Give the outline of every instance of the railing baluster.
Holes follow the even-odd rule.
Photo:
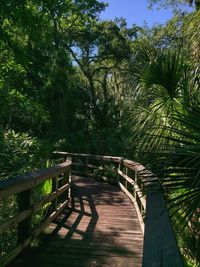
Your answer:
[[[65,173],[64,171],[64,179],[63,177],[64,181],[64,185],[69,183],[69,180],[70,172],[68,169]],[[69,189],[65,191],[67,192],[64,194],[63,193],[64,197],[64,201],[65,199],[65,198],[69,198],[70,197],[69,193]]]
[[[52,192],[54,192],[58,190],[58,176],[54,177],[52,179]],[[56,197],[52,202],[52,209],[53,211],[57,209],[58,205],[58,198]]]
[[[31,234],[32,228],[31,222],[32,224],[32,216],[31,216],[21,221],[18,225],[18,244],[22,244]],[[30,189],[27,190],[22,192],[18,194],[18,201],[19,213],[20,213],[27,210],[31,208],[31,196],[32,190]]]
[[[128,175],[128,169],[129,168],[125,167],[125,174]],[[126,190],[128,186],[128,183],[126,179],[125,181],[125,186]]]
[[[5,233],[17,227],[17,246],[10,251],[6,252],[4,256],[0,258],[0,266],[4,266],[7,264],[25,248],[31,243],[33,239],[51,223],[68,204],[68,198],[69,194],[64,193],[70,188],[69,180],[69,176],[71,161],[68,161],[46,169],[39,170],[29,174],[23,176],[19,176],[11,179],[0,181],[0,200],[11,196],[16,195],[17,197],[18,211],[19,212],[10,218],[9,217],[7,222],[0,224],[0,233]],[[42,183],[50,179],[52,179],[52,192],[49,194],[44,196],[37,202],[33,202],[32,195],[33,191],[38,185],[42,185]],[[45,217],[36,229],[32,229],[32,220],[33,214],[37,212],[47,204],[49,205],[50,202],[52,202],[53,211],[51,214],[47,213],[47,217]],[[58,189],[58,177],[63,175],[63,178]],[[64,199],[62,201],[62,195],[65,195]]]
[[[89,160],[87,156],[85,159],[85,164],[84,173],[85,177],[87,175],[88,167],[87,167]]]
[[[148,187],[142,183],[142,178],[149,179],[149,183],[151,183],[152,174],[148,171],[140,164],[136,162],[117,157],[101,156],[86,154],[78,154],[63,152],[56,152],[61,155],[72,155],[82,159],[87,158],[106,162],[119,163],[117,171],[121,178],[119,184],[119,185],[124,192],[131,200],[135,206],[143,234],[144,232],[144,214],[145,216],[145,225],[144,244],[143,267],[156,266],[164,266],[163,263],[167,266],[173,266],[182,267],[183,265],[177,245],[172,226],[171,226],[167,211],[164,204],[164,200],[161,192],[156,192],[150,193],[147,189],[147,194],[144,198],[143,189]],[[129,168],[130,169],[131,177],[129,174]],[[132,189],[130,191],[130,184]]]
[[[105,162],[102,160],[101,159],[101,163],[100,167],[102,167],[101,173],[101,177],[103,177],[105,174]]]
[[[137,172],[135,172],[134,179],[134,180],[137,185]],[[134,196],[137,202],[137,190],[134,190],[134,194],[135,192]]]

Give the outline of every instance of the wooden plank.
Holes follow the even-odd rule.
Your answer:
[[[56,173],[66,173],[65,183],[68,180],[71,162],[67,161],[67,162],[54,166],[54,167],[39,171],[37,171],[27,176],[23,176],[12,179],[4,182],[0,184],[1,185],[0,189],[1,197],[5,197],[11,195],[9,194],[18,193],[19,213],[7,222],[0,226],[0,231],[3,232],[10,227],[12,227],[18,224],[18,246],[13,250],[5,256],[4,256],[0,262],[3,267],[10,261],[19,253],[32,242],[33,238],[37,236],[42,230],[50,224],[61,211],[65,208],[68,203],[68,199],[63,202],[42,224],[32,233],[31,230],[31,217],[34,212],[39,209],[43,205],[49,201],[51,201],[68,190],[70,185],[66,184],[59,189],[56,187],[54,192],[50,195],[34,205],[31,202],[31,189],[36,186],[42,181],[48,179]]]
[[[145,221],[144,249],[143,263],[142,266],[145,267],[161,267],[159,266],[166,267],[183,267],[182,258],[179,251],[175,237],[167,211],[162,194],[159,192],[155,192],[147,194],[147,203]]]
[[[32,213],[27,217],[20,221],[18,225],[18,244],[20,244],[24,242],[31,234],[32,226]],[[26,190],[17,195],[18,199],[19,213],[23,212],[30,209],[32,203],[31,202],[31,196],[32,192],[31,189]]]
[[[73,153],[57,151],[53,151],[54,155],[62,156],[66,157],[68,156],[80,158],[86,158],[86,157],[90,159],[96,160],[109,161],[117,163],[118,163],[124,158],[119,157],[107,156],[96,155],[90,154],[83,154]]]
[[[146,169],[143,165],[137,162],[131,160],[123,159],[123,164],[125,167],[129,167],[128,168],[133,170],[139,172],[145,171]]]
[[[68,254],[65,250],[65,257],[77,256],[77,251],[80,260],[88,247],[88,255],[92,256],[90,246],[86,246],[88,238],[96,238],[103,244],[99,247],[100,251],[95,252],[96,256],[108,257],[114,254],[109,254],[109,245],[105,243],[108,237],[110,244],[114,244],[117,239],[126,240],[128,249],[131,241],[136,239],[129,237],[133,234],[138,234],[138,243],[142,232],[138,233],[139,224],[138,219],[131,219],[129,212],[127,216],[123,211],[130,208],[127,201],[120,199],[114,186],[109,192],[107,185],[101,183],[101,188],[97,182],[93,180],[95,190],[91,192],[92,182],[90,181],[87,188],[87,179],[84,178],[82,182],[78,181],[76,188],[78,195],[73,196],[73,207],[76,211],[77,216],[73,215],[69,221],[63,224],[63,216],[61,216],[62,225],[60,226],[59,235],[64,240],[73,243]],[[122,166],[134,171],[139,179],[137,185],[137,178],[134,182],[128,175],[128,171],[125,175],[120,169],[118,172],[126,181],[133,186],[136,193],[135,200],[131,193],[121,184],[119,184],[121,188],[132,201],[140,206],[137,211],[137,205],[135,205],[134,216],[138,213],[137,217],[140,218],[142,210],[142,206],[147,209],[146,217],[144,253],[143,262],[143,267],[172,267],[178,267],[183,266],[167,211],[164,204],[164,200],[160,192],[148,193],[148,200],[147,204],[140,190],[140,179],[148,181],[145,183],[150,189],[152,180],[157,181],[156,177],[142,165],[136,162],[118,157],[83,154],[61,152],[57,154],[66,158],[71,155],[75,160],[79,158],[104,162],[118,163]],[[40,227],[35,234],[37,234],[51,222],[47,220]],[[27,177],[27,181],[25,189],[30,188],[32,180]],[[72,260],[66,267],[76,266],[77,260]],[[135,256],[138,253],[140,245],[133,242],[135,247]],[[40,266],[40,260],[34,265],[43,267],[47,266],[45,260]],[[66,245],[58,246],[58,251],[62,252]],[[115,214],[123,214],[123,220],[115,216]],[[54,219],[58,216],[54,212],[50,217]],[[54,265],[59,265],[62,261],[60,258]],[[124,262],[118,267],[125,266],[130,266]],[[50,257],[52,252],[51,249],[46,257]],[[141,266],[141,261],[139,264],[133,266]],[[85,165],[95,166],[87,163]],[[126,259],[129,257],[128,251]],[[58,244],[62,243],[60,239]],[[135,260],[137,256],[132,257]],[[41,178],[44,179],[43,173]],[[159,188],[159,183],[153,183],[158,185]],[[82,187],[84,191],[80,191]],[[123,239],[119,238],[123,235]],[[81,244],[85,244],[83,248]],[[118,255],[119,259],[122,256]],[[101,220],[98,219],[103,216]],[[33,182],[37,182],[37,179]]]
[[[51,223],[62,211],[67,205],[69,202],[69,200],[67,200],[61,204],[57,209],[57,210],[52,213],[43,223],[41,223],[39,227],[35,229],[32,235],[22,242],[13,250],[5,256],[0,260],[0,266],[5,266],[10,262],[22,251],[27,247],[30,245],[34,238],[35,238]]]
[[[34,205],[33,204],[33,208],[32,208],[34,212],[38,211],[41,207],[55,199],[55,198],[59,196],[65,192],[70,188],[71,184],[67,184],[63,186],[56,191],[52,193],[48,196],[46,197],[42,200]]]
[[[0,199],[3,198],[10,196],[29,189],[34,187],[46,180],[52,177],[58,176],[61,173],[70,169],[71,162],[65,162],[52,167],[47,169],[39,170],[27,175],[20,176],[5,180],[1,181],[0,182]]]
[[[143,192],[142,194],[141,190],[135,181],[129,177],[120,170],[118,168],[118,174],[121,176],[133,186],[137,194],[144,209],[145,211],[146,207],[146,197],[145,199]]]
[[[55,251],[50,254],[43,254],[42,252],[37,254],[39,260],[34,260],[32,265],[31,266],[29,262],[29,266],[34,267],[36,266],[41,267],[53,267],[57,266],[62,267],[122,267],[120,266],[127,267],[141,267],[142,258],[140,257],[135,258],[131,257],[122,256],[120,257],[115,255],[113,256],[105,256],[107,257],[100,255],[80,255],[77,258],[77,254],[71,253],[72,254],[63,255],[61,252]],[[47,258],[48,255],[48,260]]]
[[[30,210],[26,210],[9,219],[8,221],[0,225],[0,234],[4,232],[10,228],[15,227],[17,224],[30,216],[31,216],[32,210],[33,209],[28,209]]]
[[[118,187],[87,178],[73,177],[72,183],[76,185],[72,188],[72,198],[74,201],[70,210],[72,211],[71,215],[65,219],[65,213],[56,218],[56,221],[49,226],[45,231],[50,234],[45,243],[38,248],[32,249],[27,258],[19,258],[19,262],[25,266],[31,262],[35,266],[39,267],[50,266],[63,266],[67,267],[78,266],[84,267],[93,266],[104,266],[130,267],[134,266],[141,267],[142,262],[143,244],[143,236],[139,224],[136,211],[134,207],[126,196]],[[18,267],[16,260],[13,264],[14,267]]]
[[[140,225],[143,235],[144,233],[144,222],[143,217],[142,217],[140,208],[139,208],[135,199],[131,193],[119,182],[119,185],[121,189],[129,198],[134,205],[135,206],[135,210],[136,210]]]
[[[52,180],[52,191],[57,192],[58,188],[58,177],[56,176],[57,177],[53,177]],[[57,209],[58,201],[57,196],[53,199],[52,204],[52,209],[55,210]]]
[[[94,169],[103,170],[103,167],[90,164],[86,164],[82,163],[73,162],[72,165],[73,166],[85,167],[86,166],[88,168]]]
[[[32,214],[38,211],[41,207],[50,202],[57,197],[68,190],[70,186],[70,184],[67,184],[65,185],[49,195],[39,202],[31,206],[31,208],[19,213],[11,218],[6,222],[4,224],[0,225],[0,234],[4,232],[10,228],[15,227],[18,223],[31,216],[31,214]]]
[[[135,181],[125,174],[119,169],[118,168],[117,173],[122,177],[128,182],[132,185],[135,186],[136,182],[135,184]]]
[[[34,231],[33,237],[36,237],[37,236],[50,224],[62,211],[69,203],[69,200],[68,199],[60,205],[45,221]]]

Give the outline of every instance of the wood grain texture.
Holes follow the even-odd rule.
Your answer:
[[[71,166],[71,162],[67,161],[66,162],[56,165],[56,166],[45,169],[38,170],[32,173],[25,175],[19,176],[9,179],[0,181],[0,201],[2,197],[3,198],[16,194],[21,192],[35,187],[39,184],[43,182],[51,177],[56,177],[60,174],[69,170]]]
[[[171,224],[165,205],[164,198],[160,192],[156,192],[154,193],[152,192],[147,195],[147,202],[145,224],[144,247],[143,267],[161,267],[159,266],[166,267],[182,267],[184,266],[182,258],[178,248],[174,233]]]
[[[134,206],[121,190],[116,186],[110,185],[106,183],[98,182],[88,178],[82,178],[75,176],[72,179],[72,199],[71,206],[65,209],[45,231],[41,239],[41,244],[37,247],[31,248],[14,260],[10,267],[22,267],[26,266],[39,267],[50,267],[54,266],[59,267],[142,267],[143,236]]]

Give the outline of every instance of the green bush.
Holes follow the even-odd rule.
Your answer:
[[[45,165],[44,163],[46,158],[49,157],[50,152],[53,150],[51,145],[41,141],[36,138],[31,136],[27,133],[17,133],[13,130],[8,130],[4,131],[0,131],[0,135],[0,179],[4,179],[18,175],[20,175],[26,172],[30,172],[34,169],[44,167]]]

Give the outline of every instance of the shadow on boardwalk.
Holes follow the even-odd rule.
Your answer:
[[[34,248],[32,247],[22,254],[13,262],[12,267],[23,267],[27,266],[42,267],[49,267],[53,266],[60,267],[127,267],[141,267],[143,243],[143,238],[135,211],[132,205],[122,192],[118,188],[105,183],[100,183],[88,178],[73,177],[73,179],[71,207],[63,211],[53,224],[49,226],[41,237],[39,246]]]

